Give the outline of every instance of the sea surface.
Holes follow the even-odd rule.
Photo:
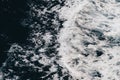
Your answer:
[[[0,80],[120,80],[120,0],[1,0],[0,3]]]

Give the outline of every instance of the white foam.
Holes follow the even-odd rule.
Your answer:
[[[65,20],[65,22],[63,24],[63,29],[61,29],[58,39],[58,40],[61,45],[59,49],[59,55],[62,56],[60,60],[61,63],[69,70],[71,75],[76,79],[78,79],[82,80],[81,77],[85,77],[84,78],[83,80],[90,80],[94,78],[89,74],[94,70],[95,70],[99,71],[102,75],[102,78],[99,80],[110,80],[115,78],[115,80],[119,80],[119,76],[116,74],[115,70],[120,69],[114,65],[119,61],[120,56],[119,54],[120,48],[119,46],[115,46],[111,48],[107,48],[102,46],[106,46],[108,42],[106,40],[102,41],[98,40],[94,35],[88,36],[87,33],[89,34],[91,29],[97,29],[102,31],[106,38],[109,36],[111,36],[116,37],[114,36],[120,37],[118,36],[120,33],[120,27],[119,29],[120,24],[119,13],[120,13],[118,5],[114,0],[107,0],[104,2],[101,1],[103,0],[95,0],[97,1],[92,0],[66,0],[66,6],[60,9],[59,14],[60,18]],[[95,50],[98,50],[96,49],[101,49],[104,51],[104,55],[103,55],[100,57],[96,57],[94,54]],[[95,42],[98,44],[94,45],[89,45],[87,48],[83,43],[83,41]],[[90,53],[91,53],[88,57],[84,57],[81,53],[86,52],[85,49],[89,50],[90,48]],[[114,59],[109,60],[109,58],[108,54],[114,56]],[[75,64],[75,60],[78,59],[78,64]],[[113,19],[108,18],[111,16],[114,15]],[[94,5],[92,2],[93,1],[96,3]],[[95,78],[95,80],[97,80],[100,78]],[[94,62],[94,61],[98,61],[99,62]],[[104,26],[104,25],[108,25],[106,26],[108,27]],[[100,24],[105,24],[103,25]],[[77,25],[76,23],[77,21]]]

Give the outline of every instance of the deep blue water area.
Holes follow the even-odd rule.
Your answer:
[[[27,18],[26,12],[30,9],[29,8],[27,4],[26,0],[1,0],[0,3],[0,66],[1,66],[3,62],[4,62],[7,57],[6,53],[8,52],[5,52],[9,49],[10,45],[10,44],[15,43],[23,44],[27,43],[27,38],[29,34],[30,30],[29,28],[24,27],[21,23],[21,21],[25,18]]]

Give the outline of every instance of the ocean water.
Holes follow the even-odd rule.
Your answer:
[[[13,1],[7,0],[1,0],[0,3],[0,80],[119,80],[120,78],[120,60],[119,62],[120,56],[120,27],[119,29],[120,23],[120,9],[119,11],[120,4],[120,0],[22,0],[18,1],[12,0]]]

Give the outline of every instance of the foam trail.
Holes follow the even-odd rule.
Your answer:
[[[76,80],[76,79],[83,80],[113,80],[111,79],[119,80],[120,76],[119,73],[120,73],[118,64],[116,65],[119,61],[120,56],[119,51],[120,53],[120,35],[119,37],[120,29],[119,27],[120,23],[120,18],[119,20],[120,15],[120,11],[119,9],[120,3],[119,3],[114,0],[95,0],[97,1],[91,0],[66,0],[66,6],[62,7],[59,11],[59,14],[60,18],[65,20],[65,22],[63,24],[63,29],[61,29],[58,39],[58,40],[61,45],[59,49],[59,54],[61,57],[60,62],[62,63],[64,67],[68,69],[72,77]]]

